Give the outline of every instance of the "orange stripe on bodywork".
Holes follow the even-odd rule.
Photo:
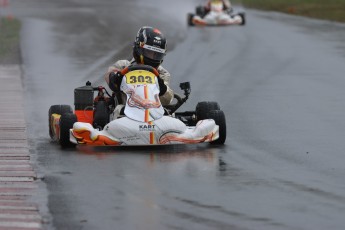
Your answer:
[[[146,84],[144,87],[144,96],[145,100],[148,99],[148,88]],[[149,121],[149,109],[146,109],[145,112],[145,116],[144,121],[147,122]]]
[[[150,135],[150,144],[155,144],[155,138],[154,131],[151,131],[149,135]],[[152,121],[147,123],[150,125],[154,124],[153,123]]]
[[[155,138],[154,133],[152,130],[150,133],[150,144],[155,144],[155,140],[154,142]]]
[[[145,99],[148,99],[148,89],[147,85],[144,85],[144,95]]]
[[[159,140],[159,144],[169,144],[172,142],[176,142],[188,144],[203,143],[201,142],[209,141],[209,142],[213,140],[214,133],[209,133],[209,134],[200,139],[193,139],[181,138],[174,135],[168,135]]]
[[[145,116],[144,121],[147,122],[149,121],[149,109],[146,109],[145,112]]]
[[[121,142],[116,141],[109,138],[109,137],[102,135],[100,135],[96,136],[93,140],[90,136],[90,131],[81,129],[82,130],[73,130],[72,134],[76,139],[79,145],[80,144],[95,146],[99,146],[110,145],[116,146],[121,145]]]

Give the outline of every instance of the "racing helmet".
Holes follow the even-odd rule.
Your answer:
[[[163,61],[166,51],[167,44],[166,39],[162,33],[157,29],[152,27],[146,26],[140,28],[137,34],[133,47],[133,56],[137,63],[142,64],[149,65],[155,68],[157,68]]]

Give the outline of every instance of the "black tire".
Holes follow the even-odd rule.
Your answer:
[[[240,25],[244,26],[246,23],[245,13],[244,14],[243,12],[238,14],[242,19],[242,23]]]
[[[73,125],[76,121],[77,123],[77,118],[75,114],[71,113],[65,113],[61,115],[60,120],[60,133],[59,144],[64,148],[70,147],[74,147],[75,145],[75,144],[70,142],[70,129],[73,128]]]
[[[98,128],[98,129],[102,130],[105,125],[109,123],[110,119],[110,114],[107,103],[104,101],[98,101],[96,105],[95,104],[94,119],[93,124],[94,128]]]
[[[52,105],[49,109],[48,116],[49,134],[52,139],[56,138],[54,136],[52,125],[52,121],[51,118],[52,114],[59,114],[61,115],[65,113],[73,113],[72,107],[69,105]]]
[[[205,7],[201,5],[196,7],[196,12],[195,10],[196,14],[196,15],[200,16],[202,19],[206,14]]]
[[[197,121],[207,119],[208,117],[208,113],[213,110],[220,110],[220,107],[218,103],[216,102],[209,101],[205,101],[203,102],[199,102],[196,107],[196,113]]]
[[[194,14],[190,13],[187,15],[187,24],[190,26],[194,26],[193,20],[192,20],[194,16]]]
[[[213,119],[215,122],[219,127],[219,137],[217,140],[210,142],[212,144],[221,145],[225,143],[226,137],[226,121],[224,112],[221,110],[213,110],[208,113],[208,117],[209,119]]]

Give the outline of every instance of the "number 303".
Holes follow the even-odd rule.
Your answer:
[[[155,83],[153,82],[153,78],[149,76],[144,76],[141,75],[137,76],[130,76],[128,80],[130,81],[127,83],[134,84],[140,84],[142,83],[151,84]]]

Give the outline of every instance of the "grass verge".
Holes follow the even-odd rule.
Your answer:
[[[303,16],[327,20],[342,22],[345,22],[345,0],[233,0],[232,3],[242,4],[246,7],[260,9],[260,10],[275,11]]]
[[[16,19],[0,18],[0,64],[18,64],[20,59],[19,45],[20,43],[20,30],[21,26],[20,21]]]

